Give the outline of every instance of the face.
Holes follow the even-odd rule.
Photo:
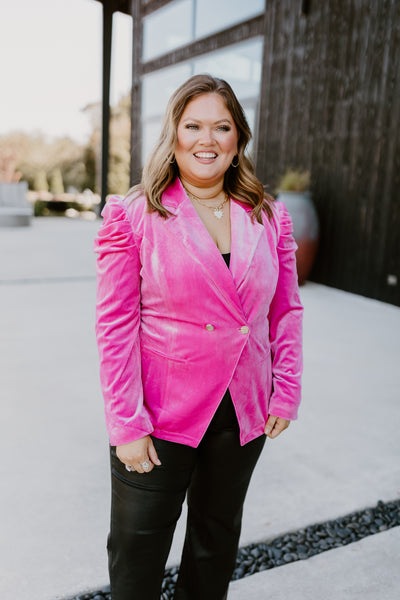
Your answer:
[[[224,175],[237,152],[238,135],[234,121],[222,98],[216,93],[207,93],[193,99],[187,105],[178,124],[177,133],[177,145],[175,151],[175,158],[182,178],[191,184],[200,187],[213,186],[223,181]]]

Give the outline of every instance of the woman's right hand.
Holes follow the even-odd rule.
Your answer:
[[[153,443],[152,439],[149,435],[129,443],[121,445],[116,447],[116,454],[120,461],[125,464],[126,467],[131,467],[127,470],[133,470],[139,473],[149,473],[154,467],[154,465],[160,466],[161,462],[159,459]]]

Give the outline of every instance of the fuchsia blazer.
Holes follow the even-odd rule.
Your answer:
[[[146,198],[142,196],[133,201],[112,196],[103,210],[104,219],[96,239],[98,289],[97,293],[96,328],[100,360],[100,372],[110,444],[120,445],[150,434],[156,437],[197,447],[228,387],[231,394],[240,427],[240,441],[242,445],[263,434],[268,413],[291,420],[296,418],[300,399],[302,306],[299,298],[291,221],[285,206],[279,202],[274,203],[274,218],[270,222],[265,214],[263,226],[249,217],[251,208],[231,199],[231,257],[229,269],[177,178],[162,195],[162,204],[173,214],[165,220],[156,212],[148,213]]]

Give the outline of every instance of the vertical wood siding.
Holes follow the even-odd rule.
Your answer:
[[[301,16],[301,2],[290,0],[267,0],[265,16],[265,39],[263,77],[257,151],[257,172],[263,183],[274,185],[287,166],[310,168],[312,175],[312,191],[321,222],[321,242],[317,260],[311,279],[329,285],[400,305],[400,2],[393,0],[328,0],[324,2],[310,1],[308,16]],[[387,275],[397,275],[398,285],[388,285]]]

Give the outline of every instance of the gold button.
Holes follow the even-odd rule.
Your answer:
[[[208,331],[212,331],[214,330],[214,326],[212,324],[208,324],[207,323],[206,328]]]
[[[240,328],[240,332],[244,334],[248,334],[249,332],[249,327],[247,326],[243,326]]]

